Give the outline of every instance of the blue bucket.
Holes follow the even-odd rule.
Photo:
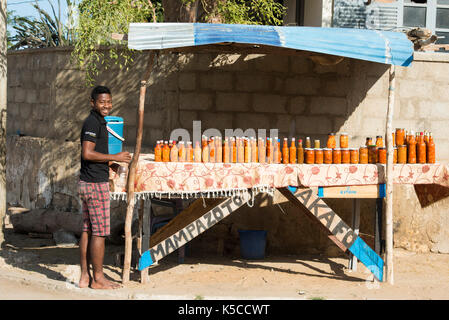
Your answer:
[[[261,230],[238,230],[239,234],[240,242],[240,253],[242,258],[247,259],[264,259],[265,255],[266,239],[267,235],[267,231]]]
[[[122,145],[124,140],[123,137],[123,127],[124,123],[123,118],[115,116],[107,116],[103,118],[106,120],[108,129],[108,149],[109,154],[116,154],[122,151]]]

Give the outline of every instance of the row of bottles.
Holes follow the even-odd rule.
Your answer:
[[[354,164],[377,163],[386,163],[386,150],[382,136],[376,136],[375,144],[371,137],[366,138],[366,144],[359,148],[349,148],[349,138],[346,133],[342,133],[339,138],[339,145],[337,149],[337,136],[333,133],[329,133],[326,148],[321,148],[320,140],[314,140],[313,148],[310,137],[306,137],[304,146],[301,138],[296,145],[296,138],[291,138],[290,143],[286,137],[281,144],[281,139],[275,138],[257,139],[253,137],[227,137],[223,140],[219,137],[208,138],[203,135],[201,143],[197,141],[194,147],[191,141],[158,141],[155,150],[155,162],[204,162],[245,163],[256,162],[260,163],[307,164],[329,164],[350,163]],[[393,141],[400,144],[394,147],[394,163],[435,163],[435,145],[431,134],[420,133],[416,138],[412,133],[404,137],[405,141],[401,141],[401,136],[393,133]]]

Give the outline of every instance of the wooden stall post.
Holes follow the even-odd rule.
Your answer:
[[[131,230],[132,218],[135,204],[134,189],[135,176],[136,168],[140,153],[143,132],[144,110],[145,97],[147,82],[150,77],[155,58],[155,53],[153,50],[150,54],[148,65],[145,73],[144,80],[141,80],[140,85],[140,93],[138,110],[137,115],[137,129],[135,150],[131,161],[129,167],[127,183],[127,207],[125,221],[125,250],[123,271],[122,278],[122,283],[125,284],[129,282],[130,276],[130,270],[132,251],[132,237]]]
[[[391,64],[389,71],[389,89],[387,113],[386,130],[387,159],[386,168],[386,238],[386,257],[385,261],[386,273],[385,281],[388,281],[389,284],[394,284],[393,269],[393,140],[392,135],[393,131],[392,124],[394,109],[394,105],[395,97],[394,93],[395,87],[395,66]]]

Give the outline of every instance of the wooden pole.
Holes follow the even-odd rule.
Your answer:
[[[393,269],[393,151],[393,139],[392,135],[393,131],[392,124],[393,119],[395,95],[394,96],[395,84],[395,66],[391,64],[389,71],[389,89],[387,113],[386,130],[387,159],[386,168],[386,242],[386,259],[385,263],[386,273],[385,281],[388,281],[389,284],[394,284]]]
[[[6,22],[7,7],[6,0],[0,0],[0,246],[3,242],[4,238],[4,219],[6,215],[6,127],[7,105],[7,20]]]
[[[125,247],[124,264],[122,278],[122,283],[125,284],[129,282],[130,276],[130,270],[132,251],[132,237],[131,230],[132,218],[135,205],[134,188],[135,176],[136,168],[140,153],[143,133],[144,109],[145,98],[147,82],[151,74],[155,58],[155,54],[153,50],[150,54],[148,65],[143,79],[140,83],[140,90],[139,103],[137,115],[137,129],[135,150],[129,168],[127,183],[127,208],[125,220]]]

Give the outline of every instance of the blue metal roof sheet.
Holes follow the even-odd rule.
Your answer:
[[[128,48],[139,50],[155,50],[205,45],[230,42],[234,43],[264,45],[291,49],[308,51],[401,66],[409,66],[413,59],[413,45],[404,33],[396,32],[361,29],[339,28],[301,27],[224,24],[190,23],[131,23],[128,35]]]

